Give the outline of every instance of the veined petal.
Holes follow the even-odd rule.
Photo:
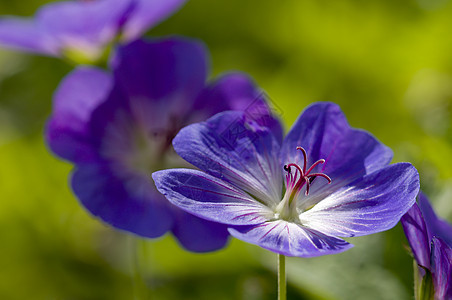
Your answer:
[[[174,149],[183,159],[211,175],[229,182],[251,194],[260,201],[271,207],[275,206],[281,199],[282,193],[282,181],[281,168],[278,161],[279,143],[268,128],[257,124],[253,120],[249,120],[243,112],[224,112],[214,116],[205,122],[193,124],[183,128],[173,140]]]
[[[348,237],[365,235],[387,230],[393,227],[415,202],[416,197],[419,191],[419,176],[417,171],[410,163],[397,163],[365,176],[349,185],[338,190],[317,204],[312,208],[300,214],[300,221],[306,226],[332,236]]]
[[[405,215],[401,218],[401,222],[406,236],[412,250],[413,255],[418,264],[430,270],[430,241],[429,237],[427,233],[427,228],[424,219],[420,210],[416,202]]]
[[[217,250],[223,248],[229,240],[229,233],[226,225],[221,224],[209,221],[199,218],[184,211],[175,206],[172,206],[172,212],[174,219],[174,224],[172,230],[172,232],[184,248],[190,251],[197,252],[205,252]]]
[[[435,291],[435,300],[448,299],[452,299],[452,248],[448,245],[440,238],[434,236],[432,239],[432,272]]]
[[[75,70],[65,77],[54,95],[53,112],[46,127],[46,137],[48,145],[54,153],[63,158],[76,163],[90,161],[96,156],[93,152],[89,131],[89,121],[93,111],[105,100],[112,86],[112,79],[110,75],[98,69],[86,67],[80,67]]]
[[[99,163],[78,165],[75,170],[72,177],[72,187],[74,192],[85,208],[105,222],[119,229],[121,229],[146,237],[154,238],[162,235],[172,228],[173,220],[169,205],[162,195],[158,193],[149,178],[140,174],[123,173],[114,166]]]
[[[125,16],[129,13],[129,8],[133,4],[131,0],[97,0],[95,1],[70,1],[47,4],[40,9],[36,16],[36,21],[42,30],[55,38],[59,43],[61,50],[72,49],[82,52],[90,58],[95,59],[101,54],[102,48],[114,38],[118,32]]]
[[[123,40],[127,41],[131,41],[144,34],[146,30],[156,25],[178,10],[187,0],[167,0],[163,1],[159,0],[137,0],[137,6],[124,26],[123,31]]]
[[[349,249],[354,246],[343,240],[329,236],[315,230],[310,229],[294,223],[279,220],[264,223],[252,226],[239,226],[228,229],[231,235],[239,239],[249,243],[255,244],[271,251],[288,256],[309,257],[339,253]]]
[[[197,170],[183,169],[171,169],[154,172],[152,175],[157,188],[171,203],[188,212],[204,219],[224,224],[233,225],[240,225],[259,224],[273,217],[274,213],[268,208],[233,186],[225,182],[203,172]]]
[[[141,123],[152,122],[152,117],[161,115],[170,116],[176,120],[186,116],[191,111],[193,103],[204,86],[207,74],[207,51],[202,43],[192,40],[174,37],[155,41],[147,41],[139,40],[125,46],[118,48],[112,61],[116,81],[128,99],[129,105],[132,109],[133,113]],[[145,98],[149,103],[148,107],[135,107],[134,103]]]
[[[320,180],[315,180],[312,184],[310,190],[310,197],[324,197],[335,190],[361,177],[387,165],[392,160],[392,151],[377,140],[370,134],[364,131],[351,128],[340,108],[335,103],[321,102],[309,106],[301,115],[293,126],[284,140],[281,152],[282,158],[282,164],[295,163],[303,166],[303,156],[295,149],[299,146],[306,150],[308,159],[308,167],[321,158],[326,162],[315,169],[328,175],[332,180],[332,184],[325,189],[325,184]]]
[[[244,73],[232,72],[221,76],[203,90],[202,94],[198,98],[194,105],[194,122],[206,119],[220,112],[230,110],[243,111],[248,118],[253,120],[260,125],[268,127],[273,133],[278,141],[282,143],[283,130],[282,125],[273,113],[272,109],[267,102],[266,95],[260,90],[249,76]]]
[[[19,50],[53,56],[59,56],[59,45],[52,36],[41,30],[37,24],[31,20],[20,18],[9,17],[0,19],[0,45],[6,47]]]
[[[418,202],[419,207],[424,219],[427,226],[427,230],[430,241],[434,235],[440,238],[447,244],[452,248],[452,225],[441,219],[437,217],[427,197],[423,193],[419,193]]]

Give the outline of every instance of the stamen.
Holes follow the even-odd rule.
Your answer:
[[[298,165],[294,163],[292,163],[288,164],[288,166],[289,168],[293,166],[294,167],[299,171],[302,177],[304,177],[304,172]]]
[[[307,196],[309,193],[310,184],[310,180],[307,180],[306,183],[306,188],[305,195]]]
[[[297,181],[298,177],[298,168],[293,176],[291,173],[292,186],[291,184],[292,189],[293,187]]]
[[[295,149],[302,151],[304,159],[304,164],[303,169],[304,173],[306,173],[307,161],[307,154],[304,148],[299,146]]]
[[[307,153],[305,149],[301,147],[297,147],[296,149],[301,151],[303,155],[304,164],[302,169],[298,164],[290,163],[284,166],[284,170],[288,173],[286,176],[286,185],[291,198],[290,202],[305,184],[306,186],[306,190],[305,194],[308,195],[309,194],[310,186],[316,177],[321,177],[325,178],[328,182],[329,185],[332,181],[331,178],[327,175],[323,173],[315,173],[309,174],[313,169],[320,164],[326,163],[324,159],[320,159],[310,166],[306,172],[307,164]],[[294,167],[296,169],[295,173],[291,172],[291,167]]]
[[[325,160],[323,159],[321,159],[317,161],[308,169],[307,174],[309,174],[317,165],[325,163]]]
[[[310,174],[306,177],[311,178],[318,177],[322,177],[328,180],[328,184],[330,184],[332,182],[331,178],[327,175],[323,173],[312,173],[314,174]],[[312,181],[311,182],[312,184]]]

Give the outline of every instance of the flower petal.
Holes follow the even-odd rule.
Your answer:
[[[432,239],[432,269],[433,279],[435,291],[435,299],[452,299],[452,248],[445,243],[441,238],[434,236]]]
[[[427,233],[427,228],[424,219],[420,210],[416,202],[405,215],[401,218],[401,222],[406,236],[412,250],[413,255],[418,264],[430,270],[430,240]]]
[[[217,250],[223,248],[229,240],[229,233],[225,225],[205,220],[194,216],[172,205],[172,211],[174,219],[174,225],[172,229],[172,232],[184,248],[190,251],[197,252],[205,252]]]
[[[88,124],[93,111],[105,100],[112,86],[112,80],[110,75],[98,69],[85,67],[79,67],[64,78],[54,95],[53,112],[46,127],[46,137],[48,145],[54,153],[63,158],[76,163],[90,161],[96,156],[92,151]]]
[[[73,173],[72,182],[72,187],[74,192],[84,207],[94,215],[116,228],[121,229],[146,237],[154,238],[162,235],[172,228],[173,222],[171,212],[166,200],[155,189],[151,181],[148,177],[137,174],[120,174],[110,166],[98,163],[88,164],[78,165]]]
[[[328,188],[330,192],[352,181],[387,165],[392,160],[392,151],[378,141],[371,135],[364,131],[351,128],[340,108],[335,103],[321,102],[309,106],[298,119],[284,140],[281,152],[282,156],[282,164],[296,163],[303,167],[303,157],[296,147],[300,146],[306,150],[308,158],[308,164],[307,168],[320,159],[325,159],[325,163],[317,168],[323,173],[327,174],[333,181]],[[325,191],[324,187],[325,183],[320,180],[315,180],[310,189],[310,195],[315,196],[320,190]]]
[[[204,47],[200,43],[184,39],[173,38],[154,42],[148,42],[140,40],[126,46],[120,47],[112,61],[115,77],[115,85],[114,90],[103,104],[93,114],[90,125],[92,134],[96,139],[96,147],[104,158],[125,162],[129,166],[150,170],[162,168],[163,157],[171,145],[171,140],[186,121],[187,114],[192,110],[192,103],[203,87],[206,74],[206,55]]]
[[[134,114],[141,116],[139,119],[150,120],[149,114],[172,116],[176,119],[189,113],[192,108],[192,104],[204,86],[207,73],[207,53],[203,44],[192,40],[179,38],[171,38],[152,42],[139,40],[125,46],[118,48],[112,62],[116,81],[128,98],[132,108],[137,100],[146,99],[153,104],[146,109],[139,107]]]
[[[245,112],[246,116],[260,125],[269,127],[279,142],[282,142],[283,130],[282,126],[278,119],[274,116],[272,110],[267,102],[265,93],[259,89],[249,76],[243,73],[234,72],[222,75],[215,81],[205,88],[200,96],[195,103],[193,111],[197,112],[193,122],[207,119],[209,117],[226,110],[235,110]]]
[[[270,206],[275,205],[281,200],[282,190],[282,176],[278,160],[279,144],[269,129],[259,125],[248,119],[244,113],[238,112],[224,112],[214,116],[205,122],[193,124],[183,128],[173,140],[174,149],[185,160],[209,174],[227,181],[249,193],[264,203]]]
[[[315,230],[310,229],[294,223],[279,220],[264,223],[253,226],[239,226],[229,229],[230,234],[235,237],[246,242],[258,245],[271,251],[288,256],[309,257],[339,253],[349,249],[354,246],[343,240],[329,236]]]
[[[224,224],[239,225],[259,224],[267,220],[273,216],[273,212],[269,209],[246,194],[231,185],[201,171],[186,169],[171,169],[154,172],[152,175],[158,190],[172,203],[178,207],[192,214],[204,219]]]
[[[59,43],[62,50],[67,49],[74,49],[83,53],[92,59],[96,59],[101,53],[102,48],[112,40],[118,32],[132,4],[132,0],[117,0],[113,1],[107,0],[97,0],[95,1],[71,1],[51,3],[42,7],[38,12],[36,16],[36,21],[42,30],[56,39]]]
[[[146,30],[158,24],[180,8],[187,0],[167,0],[163,1],[159,0],[137,0],[137,6],[124,26],[123,31],[123,40],[127,41],[131,41],[144,34]]]
[[[14,18],[4,18],[0,19],[0,45],[6,47],[19,50],[53,56],[59,56],[59,45],[52,37],[40,29],[38,25],[31,20],[19,18]]]
[[[450,246],[448,247],[452,247],[452,225],[441,219],[437,217],[427,197],[422,193],[420,192],[418,200],[419,207],[424,219],[427,226],[427,231],[429,236],[429,240],[431,240],[432,236],[436,236],[440,238]]]
[[[370,174],[340,189],[317,204],[311,209],[300,214],[300,220],[304,225],[329,235],[344,237],[367,235],[392,228],[414,203],[419,190],[419,176],[415,168],[410,163],[397,163]]]
[[[139,172],[147,176],[153,171],[166,167],[172,163],[185,162],[172,151],[171,141],[180,126],[180,120],[172,118],[170,112],[151,111],[156,104],[151,98],[137,98],[131,104],[116,84],[107,98],[92,114],[89,126],[92,139],[92,145],[99,157],[107,161],[113,162],[118,165],[133,172]]]

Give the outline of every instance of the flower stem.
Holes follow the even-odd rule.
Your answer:
[[[278,254],[278,300],[286,300],[286,280],[285,261],[285,256],[280,254]]]
[[[132,264],[133,270],[132,276],[133,284],[133,295],[134,293],[133,300],[149,300],[149,290],[146,284],[142,265],[140,264],[143,262],[143,258],[146,254],[146,241],[135,237],[131,237],[132,241],[132,246],[133,266]]]

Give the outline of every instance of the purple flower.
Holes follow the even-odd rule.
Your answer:
[[[166,18],[181,6],[186,0],[80,0],[51,3],[44,6],[36,13],[34,19],[11,17],[3,17],[0,21],[0,45],[24,51],[59,57],[66,57],[76,61],[89,62],[95,62],[103,55],[107,46],[117,38],[124,43],[137,39],[149,28]]]
[[[233,73],[221,77],[213,83],[206,86],[207,67],[206,50],[202,44],[189,40],[171,38],[152,42],[138,41],[119,48],[112,62],[113,75],[95,68],[83,67],[77,69],[66,77],[55,94],[53,113],[48,123],[46,135],[49,147],[57,155],[76,164],[71,183],[73,190],[83,205],[93,214],[115,227],[146,237],[155,238],[170,230],[187,249],[194,251],[207,251],[224,247],[229,235],[225,226],[195,217],[170,204],[154,187],[150,174],[157,169],[188,165],[174,153],[170,141],[182,127],[195,121],[203,120],[224,109],[254,110],[258,120],[278,127],[279,123],[269,116],[269,112],[257,89],[249,78],[243,74]]]
[[[316,103],[305,110],[282,142],[265,126],[258,124],[240,112],[223,112],[204,122],[188,126],[181,130],[173,141],[174,150],[183,158],[203,171],[184,169],[163,170],[153,173],[153,178],[159,191],[172,203],[189,212],[205,219],[227,225],[232,236],[280,254],[291,256],[310,257],[341,252],[353,246],[340,238],[365,235],[382,231],[393,227],[413,204],[419,188],[419,180],[417,170],[410,163],[400,163],[389,165],[393,153],[367,132],[350,128],[339,107],[331,103]]]
[[[424,286],[426,281],[433,280],[434,299],[440,300],[447,299],[452,299],[452,226],[445,221],[436,216],[426,196],[420,192],[417,202],[413,206],[401,219],[403,227],[412,251],[414,257],[419,267],[417,271],[419,282],[424,281]],[[421,291],[422,287],[418,286],[416,289],[417,299],[421,299],[419,295],[426,292],[428,295],[429,291]]]

